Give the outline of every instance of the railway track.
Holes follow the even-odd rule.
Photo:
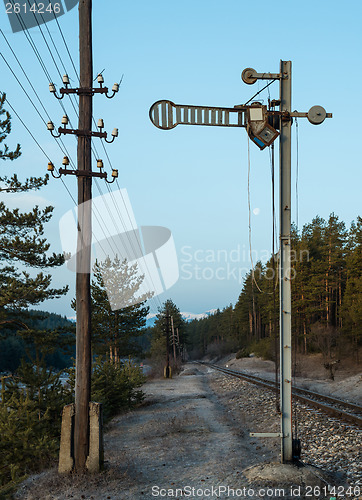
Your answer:
[[[292,390],[293,397],[306,405],[317,409],[331,416],[355,425],[362,429],[362,407],[358,405],[311,391],[295,387]],[[279,392],[279,385],[272,381],[263,379],[252,375],[216,365],[211,363],[202,362],[197,363],[207,366],[231,376],[236,377],[254,384],[260,386],[267,388],[275,392]]]

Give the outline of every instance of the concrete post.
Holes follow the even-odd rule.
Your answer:
[[[86,469],[90,472],[94,473],[99,472],[103,467],[104,461],[103,428],[102,404],[93,402],[89,402],[89,427],[90,431],[89,440],[89,453],[86,462]],[[58,471],[60,474],[73,472],[74,466],[74,432],[75,410],[75,404],[71,404],[64,407],[62,413],[61,436],[59,458]]]
[[[74,433],[74,426],[75,404],[69,404],[63,408],[62,417],[61,432],[61,436],[59,458],[58,471],[60,474],[65,473],[69,473],[73,470],[74,462],[74,445],[73,441]]]
[[[103,433],[103,429],[102,404],[93,402],[89,402],[89,425],[90,429],[89,444],[89,454],[86,463],[86,467],[88,471],[93,473],[98,472],[103,468],[104,460]]]

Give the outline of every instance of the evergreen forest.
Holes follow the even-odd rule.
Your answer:
[[[352,359],[357,363],[361,363],[362,329],[362,219],[359,215],[348,229],[335,213],[331,213],[327,221],[318,216],[299,231],[294,227],[292,234],[292,335],[296,351],[303,354],[322,353],[324,362],[328,364],[331,360]],[[187,330],[190,354],[196,359],[208,354],[223,354],[239,351],[240,356],[252,353],[275,360],[279,323],[278,254],[265,263],[257,262],[245,277],[242,289],[235,306],[229,305],[209,317],[188,323]]]

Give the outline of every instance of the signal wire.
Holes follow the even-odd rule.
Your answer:
[[[17,117],[34,141],[38,147],[42,152],[49,162],[51,162],[51,160],[49,156],[42,147],[37,140],[29,128],[22,119],[15,109],[11,104],[8,99],[9,98],[6,98],[6,102],[9,107]],[[62,178],[60,179],[68,194],[75,205],[77,205],[77,203],[75,199],[67,186],[64,182]],[[92,233],[100,247],[102,248],[100,243],[97,239],[93,232]],[[56,173],[58,173],[58,171],[55,166]],[[1,96],[2,95],[4,93],[0,92]]]
[[[296,199],[296,220],[297,232],[299,228],[299,186],[298,188],[299,180],[299,126],[297,118],[295,118],[296,128],[296,181],[295,185]]]
[[[122,224],[125,233],[127,234],[124,222],[123,223],[123,218],[120,212],[119,207],[115,200],[110,188],[107,183],[107,189],[110,195],[115,207]],[[133,227],[131,216],[130,216],[127,205],[125,201],[120,187],[117,179],[116,181],[118,189],[126,211],[130,224],[133,230],[135,231],[138,229]],[[100,137],[101,144],[106,155],[108,161],[112,170],[113,170],[113,166],[104,143]],[[151,281],[153,290],[156,290],[156,287],[152,278],[152,274],[151,274],[146,261],[145,262],[146,270]],[[136,241],[141,254],[142,256],[143,252],[140,242],[138,238],[136,238]],[[135,256],[136,253],[132,242],[128,234],[127,236],[130,244]],[[158,302],[158,306],[162,306],[161,302],[157,294],[154,298]],[[146,282],[148,279],[146,276]],[[93,122],[95,123],[94,117]],[[149,287],[149,281],[148,284]]]
[[[275,82],[277,80],[273,80],[271,81],[255,94],[243,105],[245,106],[250,102],[258,95],[271,85],[271,84]]]
[[[53,55],[53,53],[45,36],[38,20],[34,12],[33,11],[33,16],[35,20],[43,39],[46,46],[48,50],[52,60],[61,80],[62,80],[62,77],[61,72],[57,63]],[[42,14],[40,14],[43,21],[52,41],[56,51],[59,57],[60,57],[49,30]],[[77,116],[77,111],[73,101],[70,97],[70,102],[72,105],[73,109]],[[31,0],[27,0],[28,5],[31,6],[30,1]],[[64,65],[62,62],[61,57],[60,60],[64,67]],[[36,2],[36,3],[38,7],[38,3]],[[48,81],[51,82],[51,80]]]
[[[5,58],[1,52],[0,54],[1,56],[16,80],[36,111],[43,123],[46,125],[46,122],[28,93]],[[45,113],[48,117],[50,119],[49,115],[31,82],[27,76],[20,62],[15,53],[11,47],[6,37],[2,31],[1,31],[7,43],[15,58],[27,79],[31,87],[38,99]],[[63,151],[56,140],[56,142],[64,154],[64,150],[68,157],[74,169],[76,168],[72,159],[70,155],[66,149],[61,138],[60,142],[62,143],[64,149]],[[99,224],[104,234],[105,238],[107,238],[106,234],[104,233],[103,224]],[[76,205],[77,203],[72,196],[72,199]],[[61,180],[64,186],[65,184],[62,178]],[[23,125],[27,128],[23,121],[22,120]],[[35,137],[31,134],[31,135],[35,141]],[[19,115],[14,111],[18,117]],[[64,106],[63,108],[64,112],[65,112]],[[98,221],[96,213],[95,215]],[[50,74],[49,79],[51,80]],[[40,146],[38,142],[36,143]],[[48,158],[49,162],[51,160]],[[67,187],[68,192],[70,193],[68,189]],[[40,53],[39,56],[41,58]],[[100,216],[99,211],[98,214]]]
[[[251,211],[251,206],[250,183],[250,178],[251,174],[250,173],[251,169],[250,150],[250,139],[248,136],[248,179],[247,183],[248,195],[248,219],[249,241],[249,254],[252,267],[252,279],[259,292],[269,295],[271,295],[275,292],[267,292],[262,290],[259,286],[255,278],[255,274],[252,253],[252,234]],[[275,289],[277,285],[275,285],[274,288]]]
[[[27,39],[35,54],[47,78],[48,82],[50,82],[51,78],[49,73],[44,62],[41,57],[31,36],[25,24],[21,15],[15,12],[16,15],[19,23],[22,28],[22,31]]]
[[[0,55],[3,59],[8,68],[11,72],[21,88],[34,108],[36,112],[44,124],[46,125],[46,122],[39,111],[37,107],[15,73],[6,59],[1,52]],[[5,39],[9,46],[15,58],[28,81],[31,87],[42,107],[45,113],[48,117],[50,121],[49,115],[41,100],[39,96],[28,77],[15,53],[9,44],[2,30],[0,30]],[[70,159],[70,156],[64,143],[62,139],[60,139],[62,146],[62,148],[59,144],[57,140],[56,142],[62,153],[67,155]]]
[[[251,164],[250,157],[250,139],[248,136],[248,182],[247,180],[248,188],[248,214],[249,218],[248,222],[249,236],[249,252],[252,268],[252,279],[260,293],[263,293],[255,279],[254,266],[252,254],[252,236],[251,213],[251,207],[250,184],[250,169],[251,171],[250,164]]]
[[[106,187],[117,213],[127,239],[132,250],[134,255],[136,255],[136,251],[130,236],[126,228],[125,222],[119,208],[118,204],[115,199],[113,193],[108,184],[107,183]],[[150,290],[156,290],[156,287],[146,261],[144,261],[147,273],[144,272],[140,263],[138,263],[141,271],[144,275],[146,283]],[[128,208],[117,180],[117,184],[121,198],[123,202],[130,224],[133,230],[135,231],[138,229],[133,227],[132,219],[129,213]],[[114,225],[117,229],[120,234],[121,232],[111,210],[109,208],[107,203],[105,203],[109,213]],[[158,295],[150,297],[152,301],[156,302],[156,306],[161,305]],[[113,171],[113,167],[105,147],[102,140],[101,142]],[[95,183],[101,196],[103,196],[103,193],[96,179]],[[135,238],[139,248],[141,256],[143,252],[138,238]],[[149,278],[151,282],[152,286],[151,288],[150,285]]]
[[[299,223],[299,191],[298,187],[299,179],[299,126],[297,117],[295,117],[296,131],[296,177],[295,184],[296,206],[296,236],[298,239]],[[295,383],[297,367],[297,339],[294,335],[293,364],[293,383]],[[294,404],[294,414],[293,418],[294,424],[294,438],[298,440],[298,419],[296,407]]]
[[[47,47],[54,64],[55,67],[60,77],[61,80],[62,76],[56,61],[51,50],[38,20],[37,17],[33,11],[32,13],[34,18],[41,34],[44,42]],[[31,7],[30,0],[26,0],[30,8]],[[40,14],[43,20],[44,23],[44,20],[42,14]],[[38,3],[36,2],[35,2],[37,6],[38,8]],[[20,15],[22,18],[21,14]]]
[[[126,229],[126,226],[124,220],[114,196],[113,192],[107,184],[107,189],[114,206],[118,214],[121,224],[123,228],[123,233],[125,234],[134,255],[137,255],[131,238]],[[145,279],[147,285],[150,290],[156,290],[151,274],[148,267],[147,262],[144,262],[147,270],[148,274],[143,271],[142,266],[138,261],[138,265]],[[109,208],[108,204],[105,202],[106,207],[107,207],[111,217],[113,223],[120,235],[122,232],[114,217],[112,212]],[[156,308],[159,304],[158,303],[159,300],[157,295],[152,297],[148,300],[155,302]],[[96,179],[95,183],[101,196],[103,196],[103,193]],[[122,193],[120,189],[120,194],[125,207],[128,214],[128,210]],[[130,217],[131,226],[135,232],[138,229],[133,227],[132,221]],[[149,280],[150,278],[152,285],[152,289],[150,285]],[[137,243],[139,244],[139,239],[135,238]],[[140,246],[141,256],[143,252]]]
[[[37,48],[31,35],[30,34],[28,29],[20,13],[16,13],[18,21],[22,28],[22,30],[38,60],[39,63],[48,81],[51,82],[52,80],[51,76]],[[67,115],[67,113],[62,102],[59,99],[59,103],[65,115]],[[38,21],[35,16],[35,18],[41,32],[40,28]],[[72,128],[72,124],[69,118],[69,122]],[[59,73],[61,77],[61,75],[58,68]],[[44,34],[42,33],[44,39]],[[48,47],[51,54],[49,46]],[[73,108],[74,110],[74,103]]]
[[[272,209],[273,219],[272,254],[273,282],[273,319],[274,341],[275,369],[275,380],[276,386],[278,383],[278,373],[279,369],[278,356],[278,346],[277,323],[276,298],[276,291],[278,280],[276,275],[275,256],[275,173],[274,150],[274,142],[271,146],[271,161],[272,183]],[[280,413],[280,406],[279,395],[277,392],[275,402],[277,412]]]
[[[45,125],[47,124],[41,115],[38,109],[29,95],[12,69],[9,64],[1,53],[0,54],[15,78],[25,94],[28,98],[37,113]],[[46,110],[37,93],[26,74],[20,62],[15,53],[11,47],[5,36],[3,32],[2,33],[14,56],[26,77],[31,87],[38,99],[42,106],[45,113],[48,117],[50,119],[49,115]],[[60,142],[61,142],[66,153],[74,169],[76,168],[72,160],[70,155],[66,149],[61,138]],[[103,231],[104,233],[103,224],[99,224]],[[36,20],[39,28],[42,33],[38,22],[36,18]],[[40,58],[39,63],[42,59],[38,51],[38,53]],[[66,115],[66,112],[63,105],[62,107]],[[48,72],[49,80],[51,81],[50,75]],[[48,43],[47,45],[50,52],[51,52]],[[22,24],[25,25],[21,17]],[[59,147],[58,141],[56,141]],[[63,178],[62,180],[63,184],[64,184]],[[74,198],[73,200],[76,204]],[[44,39],[43,32],[42,34]],[[104,232],[105,238],[106,236]]]
[[[19,22],[23,28],[24,33],[38,60],[49,82],[52,81],[49,73],[46,68],[45,64],[21,16],[17,15]],[[61,79],[61,73],[52,53],[48,43],[36,17],[35,14],[33,14],[45,43],[52,58],[54,64]],[[7,40],[6,40],[16,59],[32,88],[42,106],[45,113],[49,116],[34,88],[32,85],[23,69],[21,64]],[[6,63],[11,71],[37,112],[44,123],[44,120],[28,94],[3,56]],[[59,24],[56,18],[57,24],[73,66],[76,72],[75,66]],[[65,66],[59,53],[56,47],[53,39],[46,25],[46,27],[49,35],[56,50],[58,56],[65,70]],[[109,162],[111,163],[107,152],[102,141],[103,146]],[[67,114],[62,102],[60,104],[64,113]],[[131,221],[126,204],[124,202],[130,222]],[[78,116],[78,114],[72,101],[71,102],[74,110]],[[98,190],[102,193],[97,182],[96,183]],[[108,211],[112,218],[112,213],[107,206]],[[107,184],[107,190],[111,193],[109,186]],[[115,204],[117,211],[119,211],[117,205]],[[97,151],[95,147],[96,154],[99,156]],[[72,127],[71,121],[69,120],[71,127]],[[70,158],[69,152],[67,153],[69,158]],[[114,202],[114,199],[112,195],[111,196]],[[75,202],[74,198],[72,197],[73,201]],[[65,186],[63,179],[62,182]],[[94,117],[93,120],[95,124]],[[42,17],[44,21],[43,15]],[[154,284],[153,287],[155,289]]]
[[[69,57],[71,62],[76,76],[77,76],[79,82],[80,78],[78,72],[74,63],[73,59],[69,50],[68,45],[63,34],[61,27],[58,21],[58,17],[55,14],[54,9],[53,11],[53,15],[57,25],[63,41]],[[49,1],[49,3],[51,3],[50,0]]]
[[[134,231],[138,229],[133,227],[132,220],[126,203],[123,196],[122,191],[119,185],[118,179],[116,179],[116,183],[122,200],[125,208],[128,219]],[[144,261],[145,265],[147,271],[154,291],[156,287],[146,261]],[[112,170],[114,170],[110,159],[104,144],[102,140],[102,145]],[[143,255],[143,250],[141,246],[140,240],[136,237],[136,242],[141,255]],[[154,296],[159,307],[162,307],[162,304],[158,296],[159,295]],[[118,214],[122,219],[118,205],[114,200],[114,202]],[[108,190],[110,191],[108,184],[107,186]],[[135,252],[133,248],[134,254]]]

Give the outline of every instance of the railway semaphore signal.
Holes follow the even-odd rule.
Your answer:
[[[299,444],[295,441],[293,450],[292,417],[292,376],[291,303],[291,126],[293,117],[306,117],[313,125],[319,125],[327,118],[331,118],[332,114],[326,112],[322,106],[314,106],[307,112],[291,112],[291,61],[280,61],[280,73],[258,73],[252,68],[246,68],[241,75],[243,82],[249,85],[253,84],[258,80],[280,81],[280,100],[273,101],[269,109],[259,101],[230,108],[187,105],[180,105],[168,100],[157,101],[151,106],[149,114],[153,124],[160,129],[169,130],[179,125],[198,125],[245,128],[251,140],[262,150],[271,145],[279,136],[280,140],[280,152],[279,156],[280,172],[280,266],[279,276],[280,296],[280,383],[281,429],[280,433],[252,434],[267,437],[281,437],[281,463],[291,462],[298,452]],[[260,90],[252,99],[261,92]],[[276,106],[279,110],[275,111]]]

